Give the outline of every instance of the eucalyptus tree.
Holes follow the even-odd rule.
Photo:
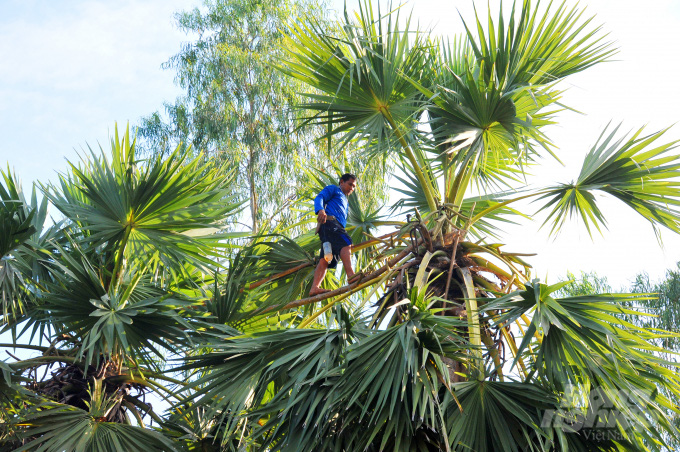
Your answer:
[[[373,250],[362,280],[343,287],[331,277],[329,293],[302,299],[312,258],[309,235],[258,244],[256,270],[241,276],[246,290],[233,295],[232,326],[287,321],[288,326],[213,342],[213,352],[189,358],[183,369],[201,373],[187,402],[203,408],[219,429],[225,447],[259,450],[504,450],[660,450],[678,438],[674,421],[680,374],[655,343],[666,334],[635,325],[625,318],[639,313],[626,307],[649,297],[643,294],[599,294],[558,297],[562,283],[547,285],[531,277],[531,268],[521,254],[504,252],[498,242],[498,221],[519,221],[530,214],[521,210],[521,199],[538,200],[553,234],[564,228],[567,215],[581,218],[590,232],[606,222],[595,194],[613,196],[658,227],[679,232],[678,155],[672,152],[675,143],[661,140],[666,130],[645,134],[643,128],[625,135],[618,126],[606,129],[588,151],[576,181],[534,189],[524,184],[524,171],[546,156],[559,157],[545,127],[556,122],[563,79],[609,59],[616,51],[589,18],[561,3],[543,11],[526,0],[509,14],[466,23],[463,36],[445,43],[410,28],[410,20],[400,20],[398,11],[383,14],[366,3],[330,30],[312,17],[304,17],[291,26],[285,47],[290,50],[280,69],[307,85],[306,124],[329,124],[329,134],[364,143],[367,154],[390,159],[400,168],[402,207],[413,208],[411,217],[392,233],[359,244],[355,251]],[[365,233],[376,233],[367,223]]]

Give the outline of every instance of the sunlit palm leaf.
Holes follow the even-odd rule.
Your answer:
[[[499,238],[502,231],[498,225],[503,223],[510,224],[519,224],[512,219],[522,217],[527,218],[527,216],[519,211],[508,206],[504,206],[494,210],[489,214],[472,224],[469,230],[469,234],[473,237],[480,239],[487,237],[495,238]],[[509,193],[505,192],[492,195],[484,195],[475,197],[465,198],[462,204],[461,213],[469,217],[473,217],[480,212],[499,205]]]
[[[543,12],[538,7],[532,8],[531,0],[524,0],[518,21],[516,17],[514,4],[507,26],[501,10],[496,27],[493,21],[490,9],[487,17],[488,24],[486,32],[479,18],[476,18],[476,38],[466,23],[466,28],[470,44],[478,61],[483,62],[481,66],[486,82],[496,80],[507,91],[513,91],[519,88],[537,86],[548,84],[572,74],[582,71],[611,57],[615,52],[610,43],[604,41],[604,36],[600,36],[600,27],[589,28],[594,18],[581,19],[583,14],[577,6],[567,9],[566,2],[562,2],[554,11]]]
[[[422,212],[428,211],[428,204],[426,192],[412,168],[406,160],[402,158],[398,167],[401,171],[401,175],[394,176],[404,187],[397,186],[393,187],[395,191],[402,193],[405,197],[398,201],[395,207],[416,207]],[[425,176],[433,187],[437,186],[437,177],[441,174],[434,171],[439,168],[434,164],[434,160],[428,158],[424,152],[417,150],[415,153]],[[432,190],[435,194],[436,198],[441,199],[438,190]]]
[[[656,146],[655,142],[664,135],[667,129],[642,137],[643,127],[629,137],[616,138],[617,127],[609,133],[605,129],[596,143],[587,154],[580,173],[576,181],[569,184],[562,184],[551,188],[540,199],[547,199],[547,203],[540,210],[551,209],[545,223],[552,222],[551,233],[556,233],[570,215],[582,218],[590,234],[592,225],[599,230],[601,225],[606,226],[606,221],[596,201],[595,194],[600,193],[612,196],[621,201],[651,223],[654,228],[659,225],[666,227],[676,232],[680,232],[680,202],[678,172],[680,168],[680,156],[671,152],[678,140]]]
[[[417,111],[420,94],[407,80],[406,76],[418,79],[427,55],[422,48],[423,43],[421,36],[414,37],[408,33],[408,20],[404,30],[400,30],[398,15],[376,16],[372,6],[367,2],[360,6],[360,12],[353,21],[345,11],[345,21],[339,24],[339,37],[330,37],[315,19],[309,17],[306,23],[298,22],[293,25],[287,47],[291,49],[290,58],[282,67],[285,72],[319,90],[322,94],[309,94],[311,101],[302,106],[317,114],[311,119],[323,124],[332,124],[331,134],[347,132],[345,139],[350,140],[359,137],[381,142],[392,133],[394,124],[402,124],[410,128],[413,114]]]
[[[508,206],[503,206],[493,209],[496,206],[500,205],[511,192],[501,192],[493,195],[487,195],[465,198],[460,206],[456,210],[463,216],[458,220],[461,227],[466,225],[468,219],[488,208],[492,212],[471,224],[468,231],[471,236],[480,239],[484,237],[498,238],[501,231],[498,226],[499,223],[517,224],[511,217],[527,216]],[[403,194],[403,198],[396,203],[395,208],[417,208],[421,211],[427,210],[427,202],[425,196],[413,174],[405,166],[401,168],[404,176],[393,176],[403,185],[392,187],[395,191]],[[453,204],[448,206],[454,208]]]
[[[171,437],[182,446],[181,450],[192,452],[218,452],[229,451],[238,449],[238,440],[235,440],[225,446],[221,445],[221,439],[220,430],[222,425],[213,418],[206,415],[207,409],[189,406],[181,412],[176,411],[170,415],[169,421],[163,422],[164,434]]]
[[[383,157],[397,151],[405,154],[426,191],[430,211],[436,208],[434,193],[429,192],[437,187],[423,177],[420,166],[413,153],[416,123],[425,99],[413,82],[430,84],[423,79],[429,76],[426,69],[431,65],[431,53],[427,51],[428,45],[420,34],[409,31],[409,20],[401,30],[398,14],[377,15],[367,0],[354,21],[345,12],[345,21],[339,24],[339,37],[330,37],[314,19],[296,23],[291,29],[287,47],[291,49],[289,60],[282,65],[282,71],[322,92],[307,95],[312,100],[303,106],[314,114],[307,122],[316,122],[329,126],[329,135],[346,132],[345,140],[364,140],[370,151],[375,151]],[[394,142],[399,142],[398,148],[391,147]]]
[[[71,163],[71,174],[60,176],[60,190],[53,186],[44,187],[45,193],[59,210],[89,236],[93,246],[104,245],[106,249],[118,252],[124,247],[124,255],[117,258],[116,264],[120,268],[122,256],[148,264],[161,263],[166,267],[177,270],[187,261],[196,265],[211,266],[212,262],[205,255],[213,253],[214,239],[189,236],[188,231],[221,227],[228,215],[238,212],[238,205],[231,202],[230,186],[234,176],[206,164],[201,156],[187,162],[187,154],[180,155],[180,147],[167,158],[159,156],[149,161],[139,161],[136,156],[135,143],[131,141],[128,132],[120,140],[117,131],[111,143],[112,156],[110,161],[104,154],[98,156],[91,151],[90,159],[77,166]]]
[[[493,22],[490,11],[486,31],[477,17],[477,36],[467,27],[467,42],[460,40],[456,43],[459,47],[470,46],[473,57],[449,49],[440,53],[440,66],[433,87],[415,85],[431,99],[432,105],[427,109],[430,116],[430,124],[440,152],[445,152],[449,160],[444,166],[447,174],[446,201],[459,203],[471,180],[506,184],[510,181],[516,180],[524,165],[533,161],[537,143],[552,153],[552,144],[540,129],[552,122],[552,116],[561,106],[545,111],[546,107],[556,104],[561,93],[552,87],[558,80],[606,60],[614,51],[598,35],[599,29],[587,31],[592,18],[581,22],[581,15],[575,8],[567,11],[564,3],[551,13],[540,16],[537,8],[531,9],[531,2],[526,0],[516,21],[514,6],[507,27],[501,11],[497,26]]]

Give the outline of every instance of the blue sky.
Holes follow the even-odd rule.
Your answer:
[[[55,180],[55,172],[67,169],[65,159],[77,159],[76,151],[89,145],[105,144],[116,120],[123,127],[128,120],[133,124],[179,94],[171,71],[162,71],[160,65],[179,50],[181,43],[190,39],[174,28],[173,12],[198,6],[198,0],[122,0],[117,2],[94,0],[0,0],[0,164],[14,168],[24,182]],[[640,1],[586,0],[587,15],[594,14],[621,50],[614,61],[570,78],[565,102],[588,115],[566,112],[550,135],[560,147],[565,168],[553,163],[539,173],[539,181],[568,181],[577,175],[582,157],[608,122],[624,122],[624,129],[633,129],[648,123],[651,131],[679,122],[680,88],[677,79],[680,68],[677,45],[680,41],[680,6],[677,1],[665,0]],[[552,241],[535,224],[508,230],[508,251],[534,251],[540,255],[532,260],[539,276],[553,280],[569,270],[595,270],[610,277],[615,286],[626,285],[637,272],[648,271],[656,278],[680,259],[680,238],[664,233],[665,250],[659,249],[648,224],[609,202],[610,230],[605,239],[597,237],[592,242],[583,228],[575,228]],[[423,27],[433,27],[435,34],[452,35],[462,30],[457,8],[465,18],[472,18],[472,1],[413,0],[405,7]],[[670,139],[680,139],[680,125],[667,134]],[[474,3],[482,14],[486,10],[487,0]],[[332,5],[339,9],[343,1],[333,0]],[[499,1],[488,2],[495,9]],[[348,0],[350,8],[357,3]]]
[[[172,71],[161,71],[160,65],[179,49],[180,43],[187,38],[174,27],[173,12],[195,2],[171,0],[154,1],[82,1],[72,0],[48,1],[0,0],[0,133],[3,138],[0,147],[0,161],[8,161],[25,181],[54,179],[54,171],[66,169],[65,158],[76,159],[76,150],[88,144],[105,143],[115,121],[123,125],[159,108],[164,100],[172,100],[179,91],[174,85]]]

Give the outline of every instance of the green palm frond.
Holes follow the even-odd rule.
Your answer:
[[[32,393],[19,385],[16,378],[17,376],[11,366],[4,361],[0,361],[0,444],[4,450],[10,450],[10,448],[18,447],[21,443],[17,437],[16,432],[18,428],[14,424],[17,419],[21,419],[25,416],[26,412],[37,400]]]
[[[117,128],[111,144],[111,161],[103,153],[98,156],[90,149],[90,158],[79,165],[71,164],[70,174],[60,176],[60,189],[54,186],[42,187],[45,194],[56,207],[83,232],[88,235],[92,246],[102,246],[117,253],[116,268],[121,268],[123,259],[132,259],[147,264],[161,264],[169,269],[180,270],[184,262],[211,267],[213,262],[206,255],[214,255],[213,247],[217,244],[219,237],[202,237],[194,231],[222,228],[227,217],[237,212],[240,204],[232,202],[230,186],[234,175],[208,164],[201,156],[189,161],[179,148],[166,158],[159,156],[147,161],[137,160],[134,140],[130,141],[129,130],[119,139]]]
[[[264,332],[215,342],[213,353],[187,358],[187,364],[177,370],[193,370],[210,369],[209,373],[192,383],[191,387],[196,389],[187,400],[196,400],[197,406],[203,406],[224,425],[225,440],[244,424],[250,425],[257,422],[259,417],[250,418],[249,412],[269,402],[274,395],[270,392],[270,384],[275,383],[280,386],[279,397],[288,396],[295,400],[297,393],[307,389],[309,380],[326,373],[336,365],[346,340],[344,332],[337,330],[315,330],[289,329],[288,330]]]
[[[468,40],[457,39],[457,50],[445,47],[440,53],[439,69],[431,88],[413,80],[414,85],[431,100],[427,110],[431,128],[440,154],[446,157],[443,165],[446,175],[446,202],[459,203],[471,180],[504,184],[517,179],[538,152],[534,147],[538,144],[554,155],[551,142],[540,129],[553,122],[552,115],[564,107],[558,106],[549,111],[544,110],[558,101],[562,92],[553,88],[554,84],[563,78],[607,59],[615,51],[598,36],[599,28],[588,32],[592,18],[581,22],[581,15],[576,8],[567,11],[564,2],[554,12],[539,16],[537,8],[531,9],[531,1],[525,0],[516,22],[514,6],[507,27],[501,11],[497,28],[489,13],[487,31],[476,17],[477,36],[466,26]],[[469,48],[471,52],[467,55],[459,49]]]
[[[234,440],[225,446],[221,445],[221,437],[220,430],[222,426],[217,420],[207,415],[207,409],[199,407],[194,407],[189,404],[187,409],[180,412],[176,411],[171,414],[168,420],[163,423],[164,434],[173,438],[177,443],[181,444],[181,450],[192,452],[221,452],[234,450],[238,450],[238,440]]]
[[[472,181],[500,184],[507,184],[518,179],[523,164],[530,160],[532,149],[529,138],[539,138],[539,133],[531,123],[518,120],[513,93],[506,92],[494,82],[484,82],[478,68],[469,65],[461,75],[451,72],[451,86],[437,86],[431,89],[414,83],[426,95],[430,98],[431,104],[427,109],[430,126],[438,155],[439,166],[444,173],[445,202],[459,204]]]
[[[353,21],[345,10],[345,21],[338,24],[339,37],[329,36],[318,21],[311,17],[304,22],[298,21],[291,28],[286,47],[290,49],[289,58],[281,67],[284,72],[319,90],[321,94],[309,93],[310,102],[301,106],[316,114],[309,121],[332,125],[329,134],[347,132],[345,140],[364,138],[369,142],[376,140],[381,142],[393,132],[392,128],[397,124],[410,128],[412,119],[419,106],[420,94],[408,81],[407,77],[419,79],[427,58],[422,37],[408,32],[409,19],[402,31],[398,14],[382,16],[379,10],[375,12],[369,2],[364,2]]]
[[[0,323],[13,323],[25,313],[28,308],[27,304],[32,295],[30,288],[30,272],[40,273],[40,267],[34,258],[36,254],[32,239],[39,240],[47,207],[45,199],[39,206],[35,198],[34,190],[32,203],[27,203],[23,195],[20,184],[16,181],[15,177],[8,168],[7,172],[0,170],[3,179],[0,183],[0,297],[2,301],[2,310],[0,314]]]
[[[454,331],[465,323],[457,319],[440,319],[428,314],[411,311],[411,319],[388,329],[375,332],[359,340],[348,348],[345,369],[328,396],[327,405],[333,407],[331,411],[340,413],[346,450],[365,450],[370,446],[384,451],[387,445],[392,450],[402,450],[408,447],[423,429],[442,433],[442,403],[439,395],[449,383],[449,371],[442,361],[442,357],[462,359],[463,351],[470,345]],[[447,445],[446,437],[439,436],[438,440]]]
[[[363,450],[370,446],[380,450],[387,444],[397,450],[405,444],[410,444],[414,433],[442,424],[441,409],[438,394],[449,382],[449,373],[441,357],[461,358],[467,343],[455,334],[455,330],[464,324],[462,320],[439,317],[412,311],[413,320],[382,331],[370,331],[344,321],[345,329],[313,330],[293,329],[255,334],[216,342],[214,353],[188,358],[184,369],[210,369],[209,373],[192,383],[197,392],[192,397],[226,424],[225,439],[236,429],[255,429],[252,436],[263,440],[262,448],[305,451],[327,450],[335,440],[342,442],[347,450]],[[276,394],[269,392],[272,383],[277,385]],[[260,428],[256,424],[260,419],[265,420]],[[316,425],[315,429],[303,428],[308,425]]]
[[[25,203],[20,187],[9,169],[5,172],[0,170],[5,183],[0,183],[0,232],[0,258],[4,257],[18,247],[25,243],[36,231],[32,221],[36,212]]]
[[[445,38],[439,42],[440,47],[437,55],[439,59],[437,65],[433,69],[435,72],[433,82],[438,85],[445,86],[451,86],[457,82],[456,75],[464,73],[467,67],[474,65],[475,60],[475,56],[470,45],[467,35],[456,35],[452,38]]]
[[[160,348],[171,352],[175,351],[176,344],[182,342],[186,336],[183,330],[190,329],[189,324],[178,315],[177,311],[191,304],[154,285],[150,275],[133,271],[125,272],[122,276],[120,285],[105,287],[106,276],[96,262],[96,257],[87,255],[76,243],[71,242],[68,249],[58,248],[59,258],[50,264],[55,280],[46,283],[46,290],[39,308],[44,314],[33,317],[32,321],[48,323],[57,331],[73,335],[83,342],[78,354],[86,359],[87,364],[98,361],[101,356],[127,357],[154,365],[150,353],[161,356]]]
[[[435,197],[432,191],[435,187],[424,178],[414,152],[417,120],[425,101],[423,95],[416,87],[416,83],[426,83],[433,56],[428,50],[431,46],[420,33],[409,31],[410,20],[406,21],[404,27],[400,28],[399,14],[388,14],[383,17],[378,9],[377,16],[369,1],[365,1],[353,21],[345,11],[345,20],[337,25],[340,31],[337,37],[329,36],[313,18],[297,22],[291,27],[286,45],[289,50],[289,58],[281,67],[284,72],[320,92],[307,94],[311,101],[301,106],[313,112],[307,122],[323,124],[329,127],[328,136],[345,132],[344,140],[362,140],[368,145],[367,149],[383,156],[398,152],[404,153],[427,192],[429,210],[436,210]]]
[[[600,36],[600,26],[589,30],[594,17],[582,20],[583,13],[575,6],[569,9],[564,1],[553,11],[543,13],[538,7],[532,8],[531,0],[524,0],[518,21],[516,17],[514,4],[507,26],[501,10],[496,28],[489,9],[487,31],[477,15],[476,24],[477,37],[465,23],[470,44],[478,61],[485,81],[495,81],[509,91],[524,87],[538,86],[552,83],[569,75],[582,71],[611,57],[616,51],[610,43],[604,41],[605,36]]]
[[[643,127],[628,137],[616,137],[620,125],[608,133],[605,129],[596,143],[587,154],[580,173],[576,181],[551,187],[538,199],[548,199],[540,210],[551,209],[545,223],[552,222],[551,233],[556,233],[570,215],[581,218],[591,234],[591,225],[600,230],[601,225],[606,226],[606,221],[596,201],[596,193],[609,195],[621,201],[651,223],[653,227],[663,226],[675,232],[680,232],[680,202],[678,174],[680,167],[679,155],[668,152],[675,148],[677,140],[659,145],[654,144],[668,129],[662,130],[642,137]]]
[[[543,410],[557,407],[557,400],[555,396],[537,385],[512,382],[474,381],[453,384],[453,389],[459,403],[450,402],[447,412],[447,428],[452,447],[455,451],[473,450],[477,451],[488,450],[507,452],[532,451],[548,450],[549,442],[546,434],[540,426]]]
[[[214,321],[220,324],[233,324],[240,319],[239,316],[252,302],[244,289],[248,287],[250,283],[257,281],[259,275],[257,271],[258,257],[255,253],[259,245],[252,245],[243,248],[230,260],[226,274],[223,278],[216,277],[212,298],[206,302],[206,308],[214,317]]]
[[[493,209],[490,213],[472,224],[471,225],[468,233],[473,237],[480,239],[488,237],[497,239],[502,231],[498,225],[503,223],[508,224],[519,224],[512,219],[521,217],[528,218],[528,216],[519,211],[508,206],[504,206],[497,208],[508,196],[511,192],[502,192],[491,195],[486,195],[464,198],[460,212],[470,218],[487,209]]]
[[[402,193],[405,197],[398,201],[394,207],[416,207],[423,212],[427,212],[429,208],[426,190],[420,182],[412,167],[405,159],[401,158],[397,167],[400,171],[400,175],[393,175],[404,187],[393,187],[395,191]],[[429,182],[432,187],[437,187],[437,179],[440,175],[439,168],[434,159],[428,158],[427,154],[418,149],[414,153],[422,170],[423,175]],[[430,191],[435,194],[436,199],[441,199],[438,188]]]
[[[208,311],[215,316],[218,323],[226,323],[232,327],[244,331],[252,332],[274,328],[281,322],[285,322],[291,315],[285,314],[270,318],[258,314],[263,311],[299,298],[308,292],[311,285],[311,277],[315,267],[315,253],[318,249],[318,241],[309,233],[294,240],[278,235],[260,235],[249,245],[240,250],[231,261],[222,286],[215,289],[212,299],[207,302]]]
[[[47,403],[34,410],[19,424],[23,429],[21,433],[27,439],[24,445],[20,447],[15,451],[63,451],[86,452],[134,451],[152,451],[165,452],[178,450],[174,443],[156,431],[123,424],[103,421],[102,413],[92,413],[67,405],[52,403]]]
[[[626,416],[627,421],[637,433],[633,434],[627,425],[616,425],[623,437],[641,447],[643,441],[662,441],[662,434],[656,429],[649,429],[647,415],[652,416],[662,430],[674,436],[678,434],[667,414],[678,410],[673,402],[659,392],[661,386],[678,398],[678,383],[677,364],[668,361],[660,354],[664,349],[653,344],[669,333],[646,330],[622,318],[640,314],[621,305],[627,301],[643,300],[650,296],[643,294],[607,294],[560,298],[550,296],[568,282],[547,286],[535,280],[523,290],[499,298],[483,307],[486,312],[499,311],[503,313],[494,321],[505,326],[526,314],[532,316],[518,348],[519,355],[526,351],[524,359],[529,361],[539,380],[563,392],[573,387],[582,388],[586,395],[590,389],[602,390],[615,409]],[[589,409],[586,403],[582,409]]]
[[[446,203],[444,207],[457,211],[459,224],[463,227],[467,222],[467,218],[471,218],[488,209],[489,213],[469,225],[468,233],[473,237],[480,239],[487,237],[498,238],[501,231],[497,225],[501,223],[518,224],[511,218],[516,217],[529,217],[519,211],[507,205],[501,205],[512,194],[517,194],[509,191],[488,195],[474,196],[463,199],[460,206]],[[402,166],[402,176],[393,176],[403,185],[393,187],[394,191],[401,193],[403,197],[392,208],[416,208],[420,211],[427,211],[427,200],[414,175],[406,166]]]
[[[257,244],[257,254],[254,253],[251,258],[258,260],[260,264],[258,277],[265,277],[288,268],[302,264],[310,264],[314,262],[315,251],[318,251],[318,244],[311,240],[312,231],[304,234],[294,239],[283,236],[263,236]]]

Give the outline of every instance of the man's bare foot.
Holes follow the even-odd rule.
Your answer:
[[[317,287],[316,288],[312,288],[309,293],[309,296],[314,296],[329,292],[331,291],[326,289],[325,289]]]

